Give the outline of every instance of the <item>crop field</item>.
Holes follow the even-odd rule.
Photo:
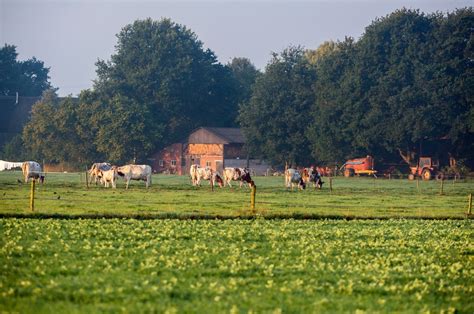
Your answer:
[[[154,175],[152,188],[146,190],[143,183],[136,182],[126,191],[122,181],[115,190],[96,186],[86,187],[83,174],[47,174],[46,184],[35,187],[35,212],[29,210],[30,185],[18,183],[20,172],[0,172],[0,312],[41,313],[139,312],[196,313],[228,312],[232,313],[393,312],[474,313],[474,244],[473,220],[466,216],[468,194],[474,190],[474,181],[445,181],[441,192],[440,181],[420,182],[365,178],[334,178],[330,192],[328,178],[323,190],[286,191],[282,177],[257,177],[256,208],[250,210],[250,189],[230,188],[211,190],[207,182],[201,187],[192,187],[187,177]]]
[[[383,220],[248,220],[182,220],[90,219],[76,220],[54,219],[11,219],[0,219],[0,268],[0,310],[24,313],[123,312],[195,312],[200,313],[221,312],[346,312],[417,312],[472,313],[474,309],[473,223],[469,220]]]

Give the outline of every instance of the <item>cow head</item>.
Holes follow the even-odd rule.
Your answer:
[[[221,189],[224,185],[224,182],[220,175],[216,173],[215,176],[215,183],[216,181],[219,186]]]

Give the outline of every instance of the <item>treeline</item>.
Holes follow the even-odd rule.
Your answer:
[[[341,42],[326,42],[314,51],[306,51],[298,47],[291,47],[273,58],[255,84],[250,101],[241,107],[239,119],[253,153],[280,165],[286,162],[299,164],[339,162],[359,156],[370,154],[385,162],[401,160],[398,150],[418,152],[420,142],[442,140],[449,143],[449,152],[455,157],[472,159],[474,152],[474,71],[474,15],[471,7],[445,15],[439,14],[426,15],[417,11],[403,9],[376,20],[367,28],[359,40],[348,38]]]
[[[402,9],[374,21],[357,41],[349,37],[340,42],[326,42],[315,50],[306,50],[301,47],[290,47],[273,57],[261,74],[246,58],[236,58],[225,65],[220,64],[211,50],[205,49],[194,33],[185,27],[168,20],[140,20],[124,27],[119,34],[115,53],[108,61],[97,61],[97,76],[92,89],[82,91],[78,99],[69,98],[59,99],[52,90],[46,91],[41,101],[33,109],[31,120],[25,127],[22,135],[5,148],[3,153],[17,153],[22,145],[27,156],[54,162],[66,161],[83,165],[100,159],[115,162],[143,161],[157,150],[171,143],[185,139],[191,130],[200,126],[241,127],[247,139],[249,149],[253,155],[281,165],[287,162],[294,164],[327,163],[370,154],[383,161],[399,160],[398,150],[415,151],[422,141],[441,140],[449,142],[449,153],[458,158],[474,159],[474,108],[473,104],[474,76],[474,17],[472,8],[464,8],[448,14],[424,14],[417,11]]]

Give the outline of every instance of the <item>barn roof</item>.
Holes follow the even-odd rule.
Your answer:
[[[207,129],[211,132],[215,133],[217,136],[221,137],[227,141],[229,143],[245,143],[245,140],[241,132],[240,128],[205,128]]]
[[[246,142],[241,132],[240,128],[224,128],[206,127],[202,127],[191,133],[188,140],[189,143],[209,143],[232,144],[242,144]]]

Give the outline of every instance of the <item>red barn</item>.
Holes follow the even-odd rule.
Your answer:
[[[190,134],[185,143],[175,143],[165,148],[153,156],[154,161],[152,167],[155,172],[177,174],[181,175],[188,174],[191,164],[197,164],[203,167],[208,166],[213,169],[221,172],[224,167],[245,167],[249,166],[257,172],[265,172],[268,167],[267,165],[257,160],[248,160],[247,153],[244,148],[245,140],[239,128],[221,128],[201,127]]]

